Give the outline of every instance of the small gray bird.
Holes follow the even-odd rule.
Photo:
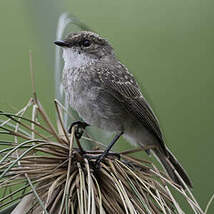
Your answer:
[[[63,74],[63,83],[65,92],[69,100],[71,107],[77,111],[82,119],[88,124],[98,127],[111,132],[116,132],[117,134],[112,143],[108,148],[109,151],[118,138],[122,135],[130,141],[141,146],[148,153],[151,151],[160,162],[174,182],[183,186],[175,171],[176,170],[180,176],[189,187],[192,187],[191,182],[183,168],[165,145],[158,121],[154,113],[148,103],[145,99],[137,83],[132,74],[130,74],[125,66],[119,62],[114,53],[113,49],[107,40],[92,32],[86,31],[82,31],[77,33],[71,33],[63,40],[59,41],[55,41],[55,44],[63,48],[64,67]]]

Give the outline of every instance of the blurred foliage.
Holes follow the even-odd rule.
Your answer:
[[[33,68],[35,75],[37,91],[41,101],[49,111],[48,114],[54,117],[53,109],[48,108],[54,97],[54,45],[56,25],[58,16],[65,11],[71,12],[97,32],[109,39],[121,61],[135,74],[147,98],[158,115],[167,143],[176,156],[183,164],[193,181],[194,192],[203,208],[214,191],[213,185],[214,171],[212,166],[214,159],[213,153],[214,149],[213,137],[214,109],[214,101],[213,96],[214,86],[213,82],[214,76],[213,70],[214,64],[213,56],[214,52],[214,30],[213,26],[214,16],[213,10],[214,2],[210,0],[182,0],[178,1],[172,0],[155,1],[151,0],[110,0],[106,1],[94,0],[87,1],[27,0],[19,1],[0,1],[1,10],[0,17],[1,34],[0,39],[1,78],[0,83],[0,109],[15,112],[26,103],[31,95],[31,85],[28,58],[29,48],[33,53]],[[121,146],[124,140],[115,147],[121,150]],[[214,209],[212,204],[210,214]]]

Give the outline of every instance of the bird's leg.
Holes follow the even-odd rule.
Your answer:
[[[71,124],[69,129],[68,132],[71,133],[73,127],[76,126],[75,131],[75,136],[78,140],[79,139],[81,138],[85,128],[90,125],[86,123],[81,121],[76,121]]]
[[[124,132],[123,131],[121,132],[114,137],[112,141],[108,146],[104,152],[97,158],[95,163],[95,167],[98,168],[100,163],[109,153],[109,152],[113,146]]]
[[[85,128],[90,125],[86,123],[81,121],[76,121],[74,122],[70,125],[70,127],[68,131],[70,133],[72,132],[72,128],[75,126],[76,126],[75,129],[75,133],[74,133],[75,135],[77,144],[80,150],[81,154],[85,154],[86,153],[82,147],[79,140],[81,137],[83,133]]]

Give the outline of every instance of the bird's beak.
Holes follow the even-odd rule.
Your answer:
[[[69,46],[65,41],[61,40],[56,40],[58,41],[54,41],[54,42],[57,46],[64,47],[68,47]]]

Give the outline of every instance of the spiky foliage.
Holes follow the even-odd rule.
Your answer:
[[[117,155],[111,154],[101,163],[100,168],[96,168],[94,163],[97,156],[103,152],[101,144],[95,141],[88,136],[83,137],[89,141],[95,149],[82,153],[81,142],[75,139],[74,128],[71,134],[68,134],[63,124],[62,113],[63,106],[55,99],[56,110],[58,118],[58,128],[56,129],[49,119],[35,95],[35,98],[30,100],[26,106],[16,114],[1,112],[1,139],[0,144],[5,147],[0,152],[1,157],[0,166],[0,191],[1,196],[0,201],[0,210],[11,209],[18,205],[15,209],[17,213],[77,213],[86,214],[104,213],[109,214],[116,213],[120,214],[129,213],[184,213],[172,195],[167,185],[171,185],[174,189],[181,193],[190,205],[194,213],[204,213],[188,189],[187,193],[169,180],[164,173],[160,173],[157,169],[151,162],[143,160],[138,160],[131,155],[135,151],[127,151],[120,154],[121,158],[119,160]],[[27,111],[31,111],[32,118],[30,119],[25,115]],[[5,134],[9,136],[11,140],[2,140]]]

